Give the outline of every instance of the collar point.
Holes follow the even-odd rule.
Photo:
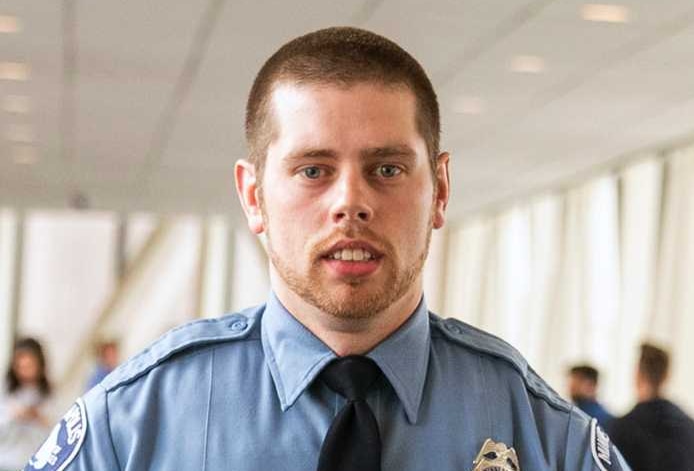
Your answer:
[[[418,422],[419,410],[418,406],[413,405],[408,407],[406,405],[405,410],[405,415],[410,425],[417,425]]]
[[[282,399],[280,402],[280,408],[283,413],[285,412],[293,406],[294,402],[295,401],[289,401]]]

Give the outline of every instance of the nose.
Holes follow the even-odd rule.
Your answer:
[[[370,189],[362,174],[356,170],[343,173],[335,184],[334,198],[332,204],[330,214],[332,221],[337,224],[351,222],[368,223],[373,217],[373,208],[370,202]]]

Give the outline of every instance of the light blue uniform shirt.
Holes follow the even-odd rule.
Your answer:
[[[322,442],[332,420],[345,401],[316,378],[324,366],[337,355],[294,318],[272,294],[267,305],[218,319],[197,321],[169,332],[152,346],[117,369],[74,406],[26,469],[78,471],[105,470],[314,471]],[[621,457],[586,415],[559,397],[530,368],[514,349],[499,339],[456,320],[443,320],[428,312],[423,301],[406,323],[367,354],[380,366],[385,378],[366,398],[377,419],[383,442],[382,471],[469,471],[487,438],[514,448],[522,471],[599,471],[628,469]]]

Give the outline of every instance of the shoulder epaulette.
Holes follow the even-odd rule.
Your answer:
[[[451,318],[443,319],[431,313],[432,324],[438,325],[440,330],[446,338],[460,345],[477,351],[503,360],[510,364],[522,377],[528,390],[534,395],[543,399],[553,407],[567,412],[571,410],[572,406],[557,394],[528,364],[522,354],[507,342],[491,334],[459,320]]]
[[[244,309],[240,312],[217,318],[197,320],[172,329],[147,348],[117,368],[103,380],[102,385],[106,391],[114,390],[120,386],[131,382],[144,375],[173,356],[191,348],[233,340],[241,340],[249,336],[265,307],[265,305]]]

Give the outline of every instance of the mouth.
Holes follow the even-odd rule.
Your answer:
[[[366,262],[378,260],[383,257],[383,254],[370,244],[360,241],[343,241],[335,244],[327,251],[323,255],[323,259],[351,262]]]
[[[353,241],[342,241],[335,244],[328,250],[323,255],[322,259],[333,275],[340,279],[348,279],[352,280],[363,279],[377,272],[381,267],[384,254],[369,243],[362,241]]]

